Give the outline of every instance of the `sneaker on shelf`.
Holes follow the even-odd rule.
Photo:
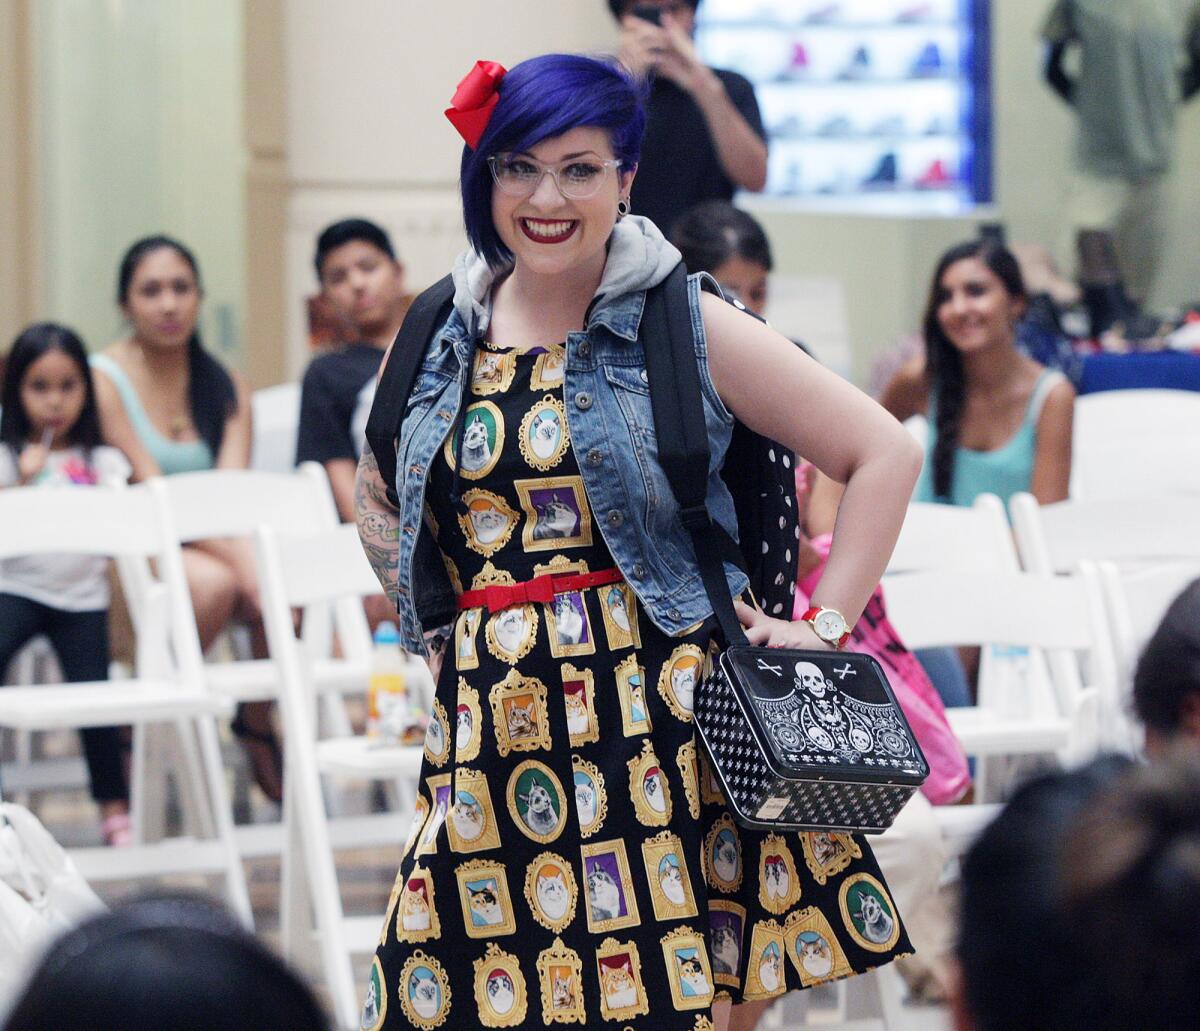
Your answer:
[[[848,64],[837,76],[838,80],[851,81],[866,79],[872,74],[872,63],[870,54],[865,46],[860,45],[855,50]]]
[[[941,51],[935,42],[930,41],[923,46],[911,68],[911,76],[919,78],[929,78],[938,77],[944,74],[945,67]]]
[[[784,73],[786,77],[799,78],[807,76],[810,71],[808,50],[803,42],[797,41],[792,44],[792,50],[788,67]]]
[[[853,125],[848,117],[843,114],[836,114],[823,123],[817,130],[817,135],[824,137],[837,138],[847,137],[853,134]]]
[[[925,135],[930,136],[949,135],[953,133],[953,124],[951,120],[942,115],[938,114],[933,116],[924,130]]]
[[[768,133],[774,137],[795,137],[803,134],[805,128],[803,120],[798,114],[792,113],[782,120],[768,126]]]
[[[933,161],[927,170],[916,180],[915,185],[919,190],[939,190],[946,189],[954,185],[955,179],[948,173],[944,160],[938,159]]]
[[[861,187],[866,190],[881,190],[894,189],[899,181],[897,155],[890,151],[883,154],[873,172],[861,182]]]
[[[907,130],[907,125],[904,117],[899,114],[894,114],[885,117],[871,129],[871,135],[878,136],[894,136],[903,135]]]
[[[933,5],[929,3],[919,3],[903,8],[897,12],[895,19],[896,23],[907,24],[925,22],[933,19],[934,15]]]
[[[820,5],[809,11],[803,20],[809,24],[825,24],[837,21],[841,13],[841,3],[827,3]]]

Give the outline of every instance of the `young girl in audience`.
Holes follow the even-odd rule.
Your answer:
[[[1005,502],[1015,493],[1029,490],[1043,505],[1067,498],[1070,469],[1074,390],[1062,374],[1048,369],[1023,354],[1016,346],[1016,328],[1026,310],[1027,296],[1019,265],[1010,251],[990,239],[959,244],[944,254],[935,270],[924,320],[925,360],[907,364],[887,386],[881,401],[901,421],[915,414],[926,414],[930,426],[925,463],[913,499],[969,506],[981,492],[995,493]]]
[[[103,439],[128,455],[136,479],[213,469],[244,469],[249,465],[251,441],[250,400],[245,384],[204,349],[197,328],[202,289],[197,262],[186,246],[166,236],[152,236],[135,242],[123,256],[119,269],[117,299],[130,328],[129,334],[92,358]],[[258,603],[258,588],[252,550],[247,540],[212,540],[186,545],[183,558],[203,649],[207,649],[232,619],[249,624],[257,655],[266,655]],[[281,800],[281,762],[271,724],[269,703],[242,703],[232,728],[244,742],[259,786],[272,800]]]
[[[129,479],[130,466],[119,450],[101,445],[95,398],[84,345],[71,329],[51,323],[39,323],[29,327],[17,337],[8,358],[0,418],[0,488],[59,486],[87,486]],[[106,558],[65,554],[32,556],[0,561],[0,677],[15,654],[36,635],[47,636],[68,682],[107,680],[109,591]],[[103,834],[108,845],[122,845],[130,843],[129,794],[123,767],[120,733],[117,727],[81,729],[93,796],[101,809]]]

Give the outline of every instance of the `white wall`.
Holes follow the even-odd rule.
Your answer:
[[[228,361],[239,360],[242,294],[243,152],[241,141],[241,0],[123,0],[109,3],[42,0],[33,5],[33,67],[41,281],[40,317],[58,319],[79,329],[91,347],[105,346],[122,329],[114,298],[118,259],[126,246],[139,236],[161,231],[177,236],[197,253],[206,289],[201,328],[210,347]]]
[[[288,0],[286,7],[287,94],[287,154],[290,189],[287,241],[287,373],[297,375],[307,360],[304,297],[316,289],[311,261],[315,237],[324,224],[358,214],[379,221],[392,233],[413,289],[427,285],[446,273],[454,256],[464,245],[456,177],[463,144],[443,114],[458,82],[478,59],[496,60],[509,68],[524,58],[550,51],[599,51],[611,48],[615,36],[607,5],[601,0],[483,2],[476,0],[445,5],[377,0],[340,4],[324,0]]]

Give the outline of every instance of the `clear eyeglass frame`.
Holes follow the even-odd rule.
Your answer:
[[[619,159],[570,158],[551,165],[543,164],[528,156],[502,153],[489,156],[487,162],[497,187],[506,195],[518,197],[529,197],[536,191],[545,175],[550,173],[562,197],[575,200],[587,199],[597,194],[608,177],[610,170],[619,169],[623,162]],[[583,164],[601,168],[600,172],[585,183],[573,182],[563,173],[572,166]],[[536,168],[536,176],[530,175],[524,181],[505,174],[510,162],[515,160]]]

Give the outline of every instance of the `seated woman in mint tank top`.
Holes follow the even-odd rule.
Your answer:
[[[881,403],[901,421],[915,414],[927,415],[929,427],[925,461],[912,498],[918,501],[970,506],[980,493],[992,492],[1006,502],[1016,492],[1030,491],[1042,505],[1066,499],[1070,474],[1074,392],[1066,378],[1025,356],[1016,346],[1015,327],[1025,313],[1027,297],[1020,268],[1012,253],[994,241],[980,240],[957,245],[942,256],[935,272],[924,320],[925,359],[905,366],[886,388]],[[951,649],[931,649],[917,653],[947,706],[968,705],[977,649],[964,651],[966,678]]]
[[[1029,490],[1043,505],[1067,498],[1070,469],[1074,390],[1062,375],[1051,371],[1024,355],[1016,346],[1015,327],[1025,313],[1027,299],[1020,268],[1012,253],[994,241],[980,240],[958,245],[942,256],[934,276],[924,322],[925,362],[906,365],[886,388],[881,402],[899,419],[925,413],[930,426],[925,463],[913,499],[969,506],[983,492],[996,493],[1006,502],[1013,493]]]
[[[250,398],[244,383],[203,349],[196,327],[202,291],[196,259],[183,244],[162,235],[139,240],[128,249],[120,264],[117,298],[131,333],[91,359],[104,442],[123,450],[131,463],[134,480],[216,468],[243,469],[249,465],[251,440]],[[249,541],[202,541],[184,547],[184,559],[202,646],[206,649],[233,618],[250,625],[256,655],[267,655],[257,599],[255,564]],[[277,802],[281,797],[281,767],[271,726],[269,702],[240,705],[233,729],[244,739],[260,788]]]

